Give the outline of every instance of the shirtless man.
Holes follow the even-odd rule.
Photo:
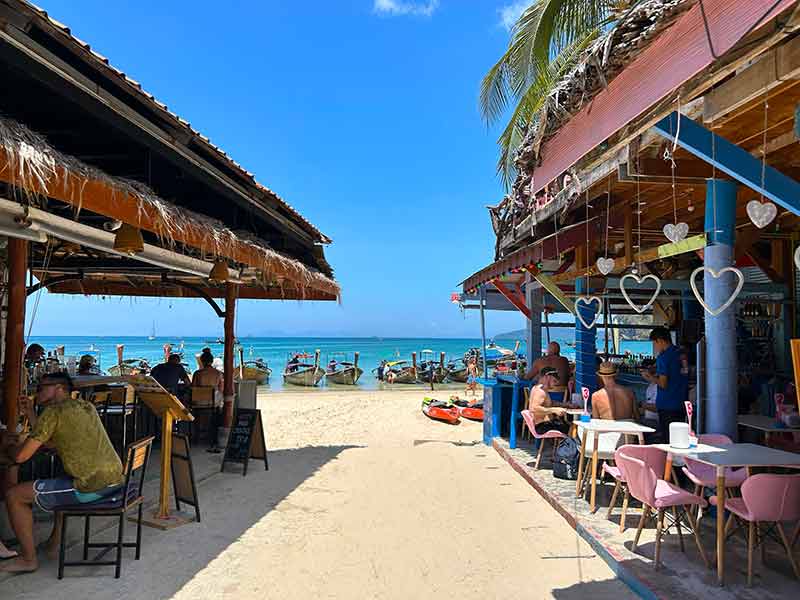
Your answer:
[[[536,432],[540,435],[552,430],[557,430],[566,435],[570,429],[570,424],[565,420],[566,409],[559,407],[553,407],[549,391],[558,384],[558,371],[552,367],[544,367],[539,374],[539,383],[532,388],[529,403],[529,409],[533,414]]]
[[[570,374],[570,367],[568,359],[560,355],[560,345],[553,341],[548,344],[546,355],[536,360],[529,371],[525,374],[525,379],[532,380],[546,367],[555,369],[557,373],[557,380],[553,387],[566,386],[568,382]]]
[[[638,404],[632,391],[616,382],[617,366],[611,362],[602,362],[597,373],[603,387],[596,392],[592,394],[592,418],[616,420],[639,420]]]

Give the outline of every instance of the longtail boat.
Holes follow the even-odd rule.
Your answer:
[[[342,385],[355,385],[363,373],[363,369],[358,366],[359,352],[355,352],[353,361],[351,362],[344,360],[339,362],[335,358],[336,355],[342,355],[346,358],[346,353],[338,353],[334,354],[328,364],[325,374],[327,381]]]
[[[445,361],[445,352],[440,353],[439,360],[434,360],[435,353],[431,350],[426,349],[420,352],[421,361],[417,371],[419,381],[429,383],[433,380],[433,383],[443,383],[447,377],[448,371]]]
[[[286,365],[283,375],[285,383],[301,386],[312,387],[318,385],[325,374],[325,370],[319,366],[319,357],[320,353],[318,349],[313,356],[315,362],[311,363],[300,362],[303,359],[311,359],[312,355],[305,353],[297,353],[292,355]]]

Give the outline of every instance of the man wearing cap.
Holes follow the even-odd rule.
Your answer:
[[[566,409],[559,407],[553,407],[549,392],[554,387],[558,385],[558,370],[552,367],[543,367],[539,373],[539,383],[531,389],[529,404],[529,409],[533,414],[536,432],[538,434],[542,434],[552,430],[557,430],[565,434],[569,434],[570,424],[565,420]]]
[[[616,380],[617,364],[610,362],[602,362],[597,372],[598,377],[603,387],[592,394],[592,418],[615,420],[639,420],[639,412],[635,397],[631,390],[618,384]]]

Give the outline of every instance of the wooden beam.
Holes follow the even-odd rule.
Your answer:
[[[705,97],[703,119],[706,123],[717,122],[726,115],[733,113],[738,109],[759,98],[766,92],[787,81],[800,78],[800,37],[795,37],[778,47],[765,53],[754,63],[710,92]]]
[[[23,357],[25,350],[24,332],[26,300],[26,282],[28,247],[27,240],[9,237],[7,242],[8,264],[8,304],[6,320],[3,379],[4,422],[10,432],[15,432],[18,421],[18,397],[27,391],[23,386]]]
[[[235,394],[234,385],[234,357],[235,335],[234,329],[235,319],[235,309],[238,285],[228,282],[225,285],[224,345],[224,367],[223,371],[224,383],[224,414],[223,427],[230,429],[233,419],[233,407]],[[211,441],[216,447],[216,440]]]
[[[531,312],[525,302],[525,298],[509,288],[502,282],[498,279],[492,281],[492,283],[499,292],[514,306],[527,317],[528,320],[531,320]]]

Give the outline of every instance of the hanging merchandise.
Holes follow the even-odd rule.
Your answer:
[[[684,222],[673,224],[666,224],[663,228],[663,233],[671,242],[676,243],[682,241],[687,237],[689,230],[688,224]]]
[[[769,201],[765,202],[758,200],[751,200],[746,206],[746,212],[752,223],[760,229],[764,228],[772,222],[777,217],[777,209],[776,205]]]
[[[606,258],[602,257],[597,259],[596,264],[598,270],[602,275],[607,275],[614,270],[615,266],[615,262],[614,258]]]
[[[608,257],[608,245],[609,231],[611,228],[609,223],[610,217],[610,199],[611,195],[610,188],[610,178],[609,180],[609,187],[606,193],[607,197],[606,210],[605,244],[604,257],[598,258],[596,264],[598,270],[602,275],[607,275],[615,269],[615,259]]]
[[[746,206],[746,212],[752,223],[756,225],[759,229],[762,229],[771,223],[777,216],[777,207],[771,202],[765,200],[762,192],[760,200],[751,200]],[[764,117],[763,124],[761,152],[761,189],[765,189],[766,161],[767,135],[768,123],[768,90],[765,86],[764,93],[764,108],[763,113]]]
[[[648,274],[644,276],[640,276],[636,274],[629,273],[623,276],[620,281],[620,290],[627,303],[638,313],[642,314],[652,306],[661,290],[661,280],[656,276],[652,274]],[[640,285],[648,280],[655,281],[656,287],[651,297],[647,303],[643,305],[639,305],[634,303],[629,296],[624,283],[630,278]]]
[[[601,313],[603,307],[602,300],[596,296],[578,296],[575,301],[575,307],[576,317],[586,329],[590,329],[594,328]],[[596,301],[598,308],[594,315],[593,319],[588,323],[584,320],[578,305],[582,303],[589,307]]]
[[[702,266],[693,271],[690,278],[690,284],[693,292],[698,301],[711,316],[718,316],[734,302],[740,293],[745,281],[742,271],[735,267],[730,266],[722,268],[718,271],[706,266]],[[717,279],[727,272],[732,272],[738,279],[737,286],[731,295],[722,305],[713,310],[706,302],[703,296],[698,290],[696,282],[697,275],[701,273],[707,273]],[[797,260],[797,253],[795,257]]]

